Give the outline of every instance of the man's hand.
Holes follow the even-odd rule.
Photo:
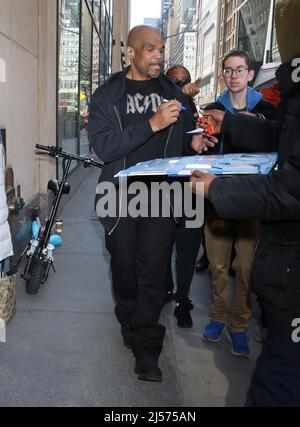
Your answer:
[[[181,103],[176,100],[172,100],[161,104],[154,116],[151,117],[149,121],[153,132],[158,132],[166,128],[172,124],[177,122],[180,114],[181,108]]]
[[[205,110],[203,114],[204,118],[204,123],[209,125],[212,131],[212,133],[217,135],[221,133],[221,128],[222,124],[225,114],[226,113],[220,110]]]
[[[190,183],[193,192],[200,195],[204,195],[206,197],[208,196],[208,192],[211,184],[217,177],[215,175],[199,171],[194,171],[190,179]],[[197,188],[197,183],[198,183],[203,181],[204,185],[204,194],[201,189],[199,185]]]
[[[193,138],[191,146],[196,153],[200,154],[204,152],[208,151],[209,148],[213,148],[218,142],[218,139],[212,136],[210,136],[205,134],[201,134],[197,135],[197,134],[193,136]]]
[[[188,96],[191,97],[192,97],[196,96],[199,92],[200,91],[198,87],[195,83],[187,83],[182,89],[183,93]]]

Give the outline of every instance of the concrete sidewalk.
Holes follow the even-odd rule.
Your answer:
[[[114,313],[109,267],[109,257],[104,246],[104,232],[93,211],[94,196],[98,175],[98,170],[93,170],[64,210],[63,245],[56,252],[55,267],[58,273],[51,271],[47,282],[35,297],[25,294],[24,281],[20,278],[17,293],[17,313],[7,326],[7,343],[0,343],[0,407],[7,406],[58,406],[81,407],[89,406],[110,407],[191,407],[214,406],[240,406],[244,403],[246,392],[256,359],[241,360],[231,355],[229,342],[224,338],[216,345],[208,346],[201,341],[201,332],[206,323],[209,304],[209,277],[207,273],[194,278],[192,292],[195,308],[193,312],[194,328],[185,330],[178,328],[173,315],[174,303],[167,305],[162,315],[162,322],[168,327],[160,362],[164,375],[163,382],[159,384],[139,381],[134,373],[134,359],[131,352],[124,347]],[[260,345],[251,340],[254,356],[260,349]]]

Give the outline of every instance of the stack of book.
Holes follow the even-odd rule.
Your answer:
[[[179,176],[190,176],[194,170],[198,170],[218,175],[234,175],[257,174],[267,174],[274,169],[277,161],[277,153],[233,153],[235,154],[217,155],[211,155],[182,157],[159,159],[138,163],[138,164],[125,170],[120,171],[115,177],[146,176],[156,175]]]

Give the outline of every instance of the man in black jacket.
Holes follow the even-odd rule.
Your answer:
[[[139,26],[132,29],[128,36],[127,51],[131,66],[124,71],[115,74],[94,93],[90,110],[89,129],[92,146],[99,158],[106,163],[98,183],[112,182],[116,188],[121,207],[124,194],[114,176],[120,171],[143,161],[166,157],[183,156],[184,144],[190,145],[190,138],[185,133],[193,128],[193,115],[188,108],[181,108],[187,100],[184,94],[166,77],[160,71],[164,48],[162,37],[156,29],[146,26]],[[158,323],[165,298],[165,293],[176,224],[173,217],[122,217],[121,213],[104,218],[99,210],[102,194],[97,194],[97,212],[106,231],[106,246],[110,254],[114,295],[116,299],[115,313],[120,324],[125,346],[131,347],[136,358],[135,372],[140,380],[162,381],[162,373],[158,365],[158,359],[161,349],[166,328]],[[150,188],[151,182],[144,181]]]
[[[207,121],[211,126],[215,134],[223,133],[230,136],[232,145],[255,152],[273,151],[278,149],[279,157],[279,169],[266,176],[249,176],[226,179],[217,179],[212,175],[195,172],[192,179],[192,186],[198,181],[203,181],[205,194],[219,215],[224,218],[252,218],[261,220],[260,240],[256,253],[253,290],[259,297],[265,313],[268,326],[268,334],[256,367],[249,392],[247,406],[300,406],[300,350],[299,335],[300,313],[300,139],[300,59],[295,59],[283,64],[277,72],[282,98],[279,122],[265,121],[250,117],[221,112],[216,110],[207,112]],[[204,145],[209,142],[203,140],[197,151],[205,150]],[[295,54],[300,58],[300,49]]]

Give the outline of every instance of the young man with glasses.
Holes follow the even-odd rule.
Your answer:
[[[225,220],[218,216],[210,204],[206,210],[205,233],[206,250],[211,269],[212,283],[212,304],[210,312],[210,321],[203,333],[203,340],[210,343],[218,342],[226,325],[228,329],[228,335],[232,343],[232,354],[241,357],[250,357],[250,351],[246,334],[251,316],[250,293],[250,280],[259,228],[258,222],[250,220]],[[254,72],[251,68],[249,56],[240,51],[235,51],[228,54],[223,61],[223,71],[222,76],[228,89],[218,98],[216,103],[209,105],[206,110],[215,109],[229,112],[233,114],[241,113],[255,115],[263,119],[277,119],[277,111],[272,104],[263,100],[262,95],[251,88],[248,84],[254,79]],[[231,143],[229,136],[221,135],[218,143],[214,148],[209,150],[207,154],[225,154],[239,151]],[[232,268],[235,272],[235,286],[233,304],[229,304],[229,270],[231,266],[233,248],[235,252]]]
[[[223,59],[221,80],[223,79],[227,88],[220,96],[215,103],[209,105],[206,109],[217,109],[234,113],[245,113],[252,114],[264,119],[273,119],[277,120],[278,116],[277,109],[269,102],[263,100],[263,95],[252,89],[249,85],[254,78],[255,73],[251,66],[250,57],[242,51],[232,51]],[[221,144],[216,148],[219,155],[227,152],[231,152],[230,141],[228,138],[222,138]]]

